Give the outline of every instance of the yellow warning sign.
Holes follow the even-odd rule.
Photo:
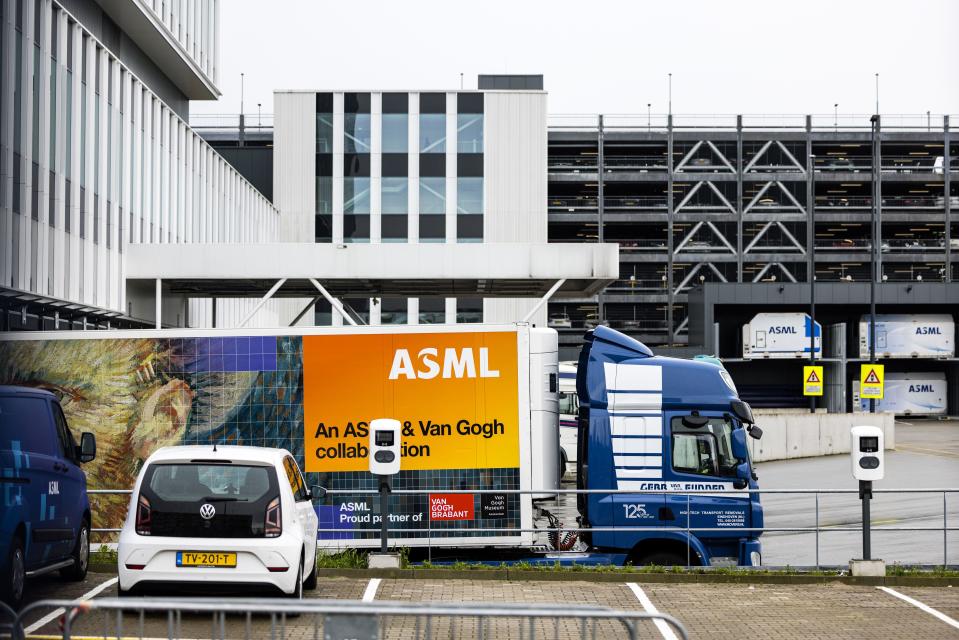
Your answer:
[[[823,396],[824,380],[823,366],[804,366],[803,375],[803,392],[804,396]]]
[[[877,364],[861,364],[860,397],[866,399],[882,399],[884,394],[884,366]]]

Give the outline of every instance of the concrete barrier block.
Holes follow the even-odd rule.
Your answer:
[[[756,461],[782,460],[787,458],[787,439],[785,418],[781,416],[765,415],[759,425],[763,430],[763,438],[755,442],[754,451]]]

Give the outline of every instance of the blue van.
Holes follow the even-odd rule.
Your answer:
[[[93,433],[83,433],[77,446],[56,396],[48,391],[24,387],[0,386],[0,597],[16,609],[23,597],[25,579],[57,570],[68,580],[83,580],[88,568],[91,515],[86,488],[86,477],[79,465],[94,459],[97,450]]]

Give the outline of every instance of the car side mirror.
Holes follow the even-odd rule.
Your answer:
[[[326,490],[324,487],[317,485],[312,485],[310,488],[310,495],[311,499],[315,500],[324,498],[326,495]]]
[[[754,424],[749,426],[747,430],[751,438],[759,440],[762,437],[763,433],[762,429],[758,426]]]
[[[78,458],[81,463],[86,463],[95,459],[96,455],[96,442],[94,434],[90,432],[83,432],[81,435],[81,441],[78,447]]]

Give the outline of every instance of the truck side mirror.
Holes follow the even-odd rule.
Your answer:
[[[742,461],[748,461],[748,451],[746,443],[746,437],[744,429],[738,428],[732,431],[731,436],[731,452],[736,459]]]
[[[737,399],[732,401],[730,404],[732,410],[735,416],[742,422],[746,424],[754,424],[754,418],[750,406],[745,402]]]
[[[78,450],[78,458],[81,463],[86,463],[95,459],[96,455],[96,442],[94,434],[90,432],[83,432],[81,435],[81,441]]]
[[[763,432],[761,428],[754,424],[748,427],[747,430],[751,438],[759,440],[763,434]]]

